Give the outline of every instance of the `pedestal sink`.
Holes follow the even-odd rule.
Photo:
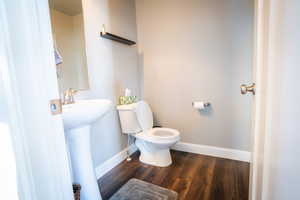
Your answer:
[[[68,104],[63,106],[63,119],[66,137],[67,142],[70,154],[73,176],[73,181],[82,185],[81,193],[81,200],[101,200],[101,197],[96,178],[91,156],[90,139],[90,128],[91,124],[100,118],[112,109],[112,105],[111,101],[99,99],[100,100],[85,100],[77,101],[73,104]]]

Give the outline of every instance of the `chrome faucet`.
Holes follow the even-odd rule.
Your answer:
[[[71,104],[75,103],[74,98],[74,96],[78,91],[71,88],[70,88],[68,89],[64,92],[64,94],[63,105],[70,104]]]

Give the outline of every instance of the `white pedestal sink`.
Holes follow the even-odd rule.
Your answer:
[[[69,149],[70,155],[73,174],[73,181],[77,183],[81,184],[81,200],[101,200],[101,197],[96,178],[91,156],[90,137],[90,128],[91,124],[100,118],[105,114],[112,109],[112,105],[111,101],[107,100],[80,100],[82,101],[77,101],[73,104],[68,104],[63,106],[63,119],[66,137]]]

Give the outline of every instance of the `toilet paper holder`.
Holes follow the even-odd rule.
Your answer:
[[[208,102],[207,102],[205,104],[204,102],[204,107],[208,107],[212,104]]]
[[[212,104],[210,102],[206,102],[202,105],[204,105],[204,107],[208,107]],[[197,102],[192,102],[192,106],[194,107],[194,104]]]

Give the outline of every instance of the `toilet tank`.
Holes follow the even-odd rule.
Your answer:
[[[139,124],[136,113],[136,108],[137,104],[135,103],[132,104],[116,106],[119,113],[119,116],[121,124],[122,132],[126,134],[134,134],[142,131],[142,130]]]

